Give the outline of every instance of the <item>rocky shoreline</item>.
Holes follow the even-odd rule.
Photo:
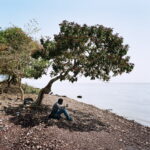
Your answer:
[[[102,110],[93,106],[71,99],[67,97],[63,97],[65,104],[69,104],[68,110],[70,114],[74,119],[72,122],[68,122],[68,121],[64,119],[58,120],[54,120],[54,119],[47,121],[47,115],[50,113],[52,105],[57,100],[59,96],[51,95],[45,95],[42,107],[38,108],[32,108],[28,106],[24,107],[22,102],[18,99],[16,99],[15,95],[1,95],[0,98],[0,150],[28,150],[32,149],[51,150],[101,150],[150,150],[150,128],[139,124],[134,121],[128,120],[111,112],[107,110]],[[30,97],[36,100],[36,95],[31,95],[27,94],[26,97]]]

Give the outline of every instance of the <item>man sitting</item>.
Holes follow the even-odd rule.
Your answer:
[[[58,121],[61,117],[61,114],[64,114],[67,120],[72,121],[72,119],[69,115],[66,109],[65,110],[65,106],[64,106],[60,106],[63,104],[63,99],[61,98],[59,98],[57,102],[53,105],[51,114],[50,114],[48,118],[50,119],[51,118],[58,119]],[[66,105],[67,108],[69,106],[67,105]]]

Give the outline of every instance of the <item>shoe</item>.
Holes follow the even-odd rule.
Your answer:
[[[74,120],[70,117],[66,120],[71,121],[72,121]]]

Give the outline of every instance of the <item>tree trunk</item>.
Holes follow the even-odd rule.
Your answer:
[[[37,106],[41,105],[44,95],[45,94],[49,94],[51,91],[52,84],[56,81],[60,79],[66,78],[65,77],[69,72],[71,69],[67,69],[69,70],[66,70],[66,72],[62,73],[58,76],[57,76],[49,81],[49,82],[44,88],[40,90],[38,97],[35,103]]]
[[[21,96],[21,100],[24,100],[24,91],[20,85],[19,89],[20,87]]]
[[[11,76],[9,75],[7,82],[7,87],[9,88],[11,84]]]
[[[21,82],[21,77],[19,80],[19,88],[21,95],[21,100],[24,100],[24,90],[22,89]]]
[[[43,88],[41,89],[38,95],[38,97],[35,103],[35,104],[39,106],[40,105],[41,105],[44,95],[45,94],[49,94],[51,91],[52,84],[56,81],[61,78],[61,74],[60,76],[58,76],[50,80],[48,84]]]

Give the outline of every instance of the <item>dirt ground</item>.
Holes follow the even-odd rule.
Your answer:
[[[69,105],[68,111],[73,118],[73,121],[67,121],[65,118],[60,120],[56,120],[52,119],[47,121],[47,117],[51,110],[53,102],[54,104],[60,96],[49,95],[45,95],[42,107],[38,108],[27,106],[21,105],[24,103],[18,99],[17,100],[17,95],[1,95],[0,98],[0,150],[150,150],[150,128],[139,124],[133,121],[130,121],[107,110],[102,110],[90,105],[65,97],[63,97],[64,103]],[[36,95],[26,95],[26,97],[30,97],[36,100]]]

